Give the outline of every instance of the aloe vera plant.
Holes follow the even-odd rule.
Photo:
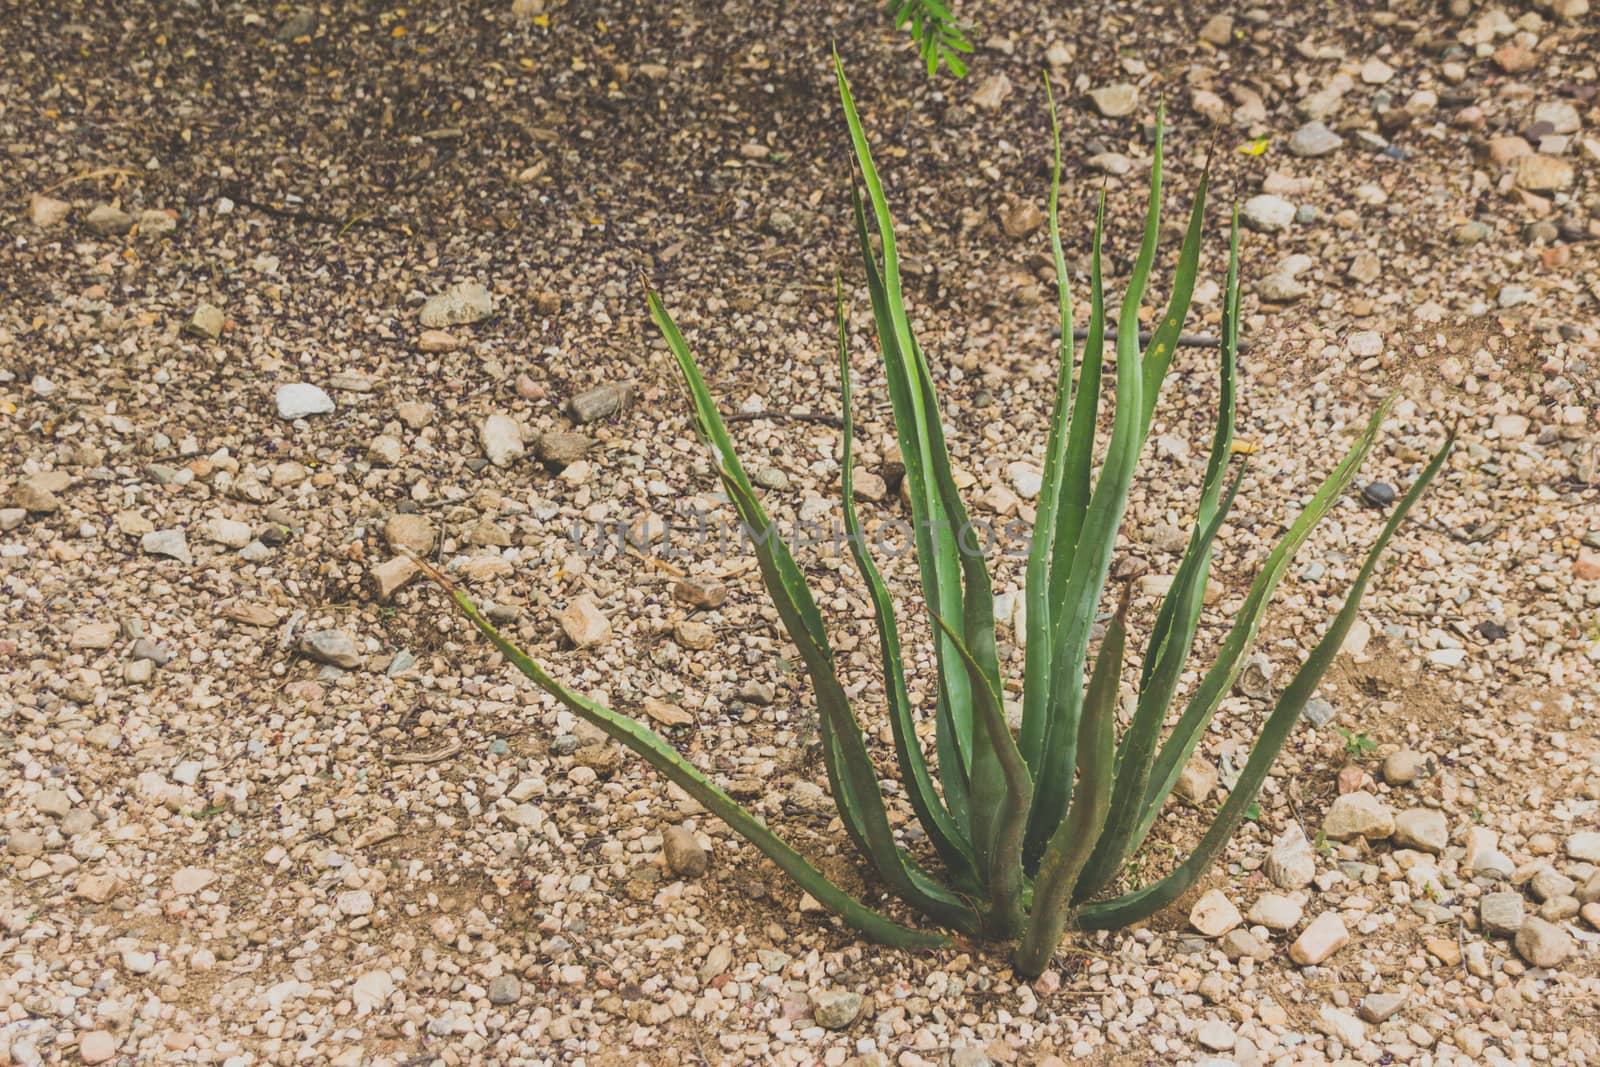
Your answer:
[[[1157,124],[1145,231],[1115,330],[1115,390],[1104,389],[1103,350],[1110,335],[1102,278],[1103,197],[1094,232],[1088,334],[1080,359],[1073,338],[1073,316],[1059,223],[1060,135],[1051,101],[1055,162],[1049,202],[1049,238],[1058,281],[1060,329],[1057,382],[1026,572],[1021,730],[1014,735],[1006,720],[990,575],[984,558],[961,538],[970,521],[954,482],[929,361],[911,330],[901,290],[899,253],[889,208],[841,65],[838,86],[859,172],[853,214],[913,513],[914,544],[934,656],[933,759],[923,750],[905,676],[905,656],[891,596],[870,555],[856,507],[846,317],[840,288],[837,343],[843,398],[842,503],[850,546],[875,610],[894,756],[905,794],[929,841],[928,855],[914,856],[894,833],[877,768],[842,682],[822,618],[801,570],[762,506],[684,338],[655,292],[648,306],[682,373],[697,423],[729,500],[751,535],[762,579],[815,691],[825,769],[843,829],[888,891],[940,928],[975,937],[1015,942],[1015,967],[1026,976],[1042,972],[1068,928],[1113,928],[1142,920],[1188,891],[1234,833],[1354,620],[1379,557],[1450,452],[1453,431],[1390,514],[1337,613],[1267,717],[1245,766],[1194,850],[1167,874],[1134,890],[1115,891],[1248,655],[1271,597],[1298,548],[1351,484],[1390,407],[1384,401],[1269,555],[1199,683],[1180,701],[1218,534],[1236,500],[1244,471],[1232,473],[1239,316],[1239,230],[1234,216],[1217,371],[1220,402],[1191,537],[1145,636],[1141,664],[1130,670],[1129,592],[1124,588],[1093,650],[1114,548],[1139,459],[1195,286],[1208,183],[1199,184],[1165,312],[1141,349],[1137,316],[1155,258],[1162,170],[1162,132]],[[941,945],[945,934],[911,929],[847,894],[645,725],[576,694],[499,634],[464,594],[451,589],[457,604],[511,663],[568,708],[636,752],[766,854],[819,902],[869,938],[908,949]],[[1131,719],[1118,735],[1116,711],[1126,669],[1138,681]],[[1103,392],[1112,398],[1109,436],[1096,474],[1096,440]]]

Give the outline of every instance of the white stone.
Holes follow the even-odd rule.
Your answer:
[[[281,386],[275,394],[275,401],[279,417],[288,420],[295,420],[313,415],[332,413],[335,409],[334,402],[323,389],[308,383],[295,383]]]
[[[1241,923],[1242,918],[1237,909],[1221,890],[1211,890],[1202,896],[1191,909],[1189,920],[1191,927],[1208,938],[1220,937]]]
[[[521,424],[512,417],[498,413],[488,417],[480,429],[480,440],[485,454],[494,465],[500,467],[509,466],[514,459],[523,455],[525,451]]]

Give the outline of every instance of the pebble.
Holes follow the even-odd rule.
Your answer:
[[[1234,31],[1234,19],[1232,15],[1227,13],[1217,13],[1209,17],[1202,27],[1199,33],[1200,39],[1217,47],[1224,47],[1231,43]]]
[[[1205,937],[1218,938],[1244,921],[1237,909],[1221,890],[1211,890],[1203,895],[1193,906],[1189,915],[1190,926]]]
[[[1138,105],[1138,90],[1134,85],[1127,83],[1118,83],[1093,90],[1089,94],[1090,101],[1099,114],[1108,118],[1119,118],[1132,113]]]
[[[1308,925],[1290,947],[1289,954],[1294,963],[1304,966],[1320,964],[1349,943],[1350,936],[1338,912],[1328,911],[1321,914]]]
[[[860,1015],[865,999],[859,994],[851,991],[834,989],[812,992],[812,1016],[818,1025],[830,1030],[844,1030],[851,1026]]]
[[[728,593],[727,587],[715,579],[694,577],[687,577],[678,581],[673,588],[674,599],[697,610],[712,610],[722,606],[727,601]]]
[[[119,236],[127,233],[135,223],[133,216],[110,205],[102,203],[95,206],[84,220],[86,227],[99,236]]]
[[[462,281],[431,297],[423,305],[418,316],[423,326],[434,329],[477,323],[491,317],[495,312],[495,301],[483,283],[475,281]]]
[[[1196,1031],[1196,1040],[1205,1047],[1214,1051],[1224,1051],[1233,1049],[1237,1042],[1237,1036],[1233,1028],[1223,1021],[1213,1018],[1203,1023]]]
[[[1566,852],[1572,859],[1583,862],[1600,864],[1600,832],[1586,831],[1570,835],[1566,841]]]
[[[148,554],[169,557],[187,565],[192,565],[193,561],[183,530],[173,529],[151,531],[141,538],[141,550]]]
[[[1396,847],[1415,849],[1436,854],[1442,853],[1448,842],[1449,830],[1444,814],[1436,809],[1414,808],[1401,812],[1394,820],[1393,839]]]
[[[535,444],[535,454],[540,461],[554,468],[562,469],[582,459],[594,446],[596,442],[588,436],[566,432],[549,432],[537,437]]]
[[[1525,919],[1524,904],[1521,895],[1515,892],[1493,892],[1484,894],[1480,899],[1479,910],[1480,921],[1484,929],[1493,934],[1504,935],[1515,934],[1522,926]]]
[[[611,624],[592,597],[581,595],[572,600],[557,616],[557,620],[570,643],[577,648],[586,648],[605,642],[612,634]]]
[[[173,875],[171,883],[173,891],[180,896],[189,896],[200,892],[216,882],[219,876],[213,870],[191,866],[182,868]]]
[[[421,556],[426,556],[432,551],[437,535],[432,523],[423,516],[412,513],[395,513],[386,520],[384,526],[385,540],[392,550],[408,549]]]
[[[631,406],[635,390],[631,382],[605,384],[575,395],[568,401],[568,410],[574,420],[581,424],[597,421],[617,413]]]
[[[351,1001],[356,1006],[358,1016],[377,1011],[386,1005],[394,989],[394,980],[388,972],[383,970],[373,970],[360,975],[351,985]]]
[[[1360,1019],[1331,1005],[1324,1004],[1319,1011],[1319,1028],[1342,1043],[1348,1049],[1353,1050],[1360,1047],[1366,1041],[1366,1026]]]
[[[195,335],[210,339],[214,339],[220,336],[225,324],[225,316],[222,310],[210,304],[202,304],[193,313],[188,324],[189,331]]]
[[[506,467],[525,452],[522,427],[516,419],[504,414],[497,413],[488,417],[480,427],[480,442],[486,456],[497,467]]]
[[[278,417],[291,421],[315,415],[332,413],[335,409],[334,402],[324,390],[309,383],[300,382],[282,386],[274,393]]]
[[[104,1031],[91,1031],[80,1038],[78,1047],[81,1060],[86,1064],[97,1064],[109,1061],[116,1055],[116,1041],[113,1035]]]
[[[1311,121],[1298,128],[1290,137],[1287,146],[1289,152],[1293,155],[1304,158],[1315,158],[1325,156],[1337,150],[1343,143],[1342,138],[1320,121]]]
[[[1369,792],[1360,790],[1339,796],[1333,802],[1324,820],[1322,832],[1331,841],[1346,841],[1356,837],[1377,840],[1389,837],[1395,831],[1396,821],[1393,810]]]
[[[1364,500],[1370,505],[1376,507],[1387,507],[1394,503],[1397,494],[1393,486],[1383,482],[1372,482],[1366,484],[1361,491]]]
[[[353,669],[361,664],[361,656],[353,638],[340,629],[322,629],[301,636],[298,647],[301,653],[318,662],[346,669]]]
[[[1252,906],[1247,917],[1250,924],[1263,926],[1270,930],[1281,932],[1290,930],[1299,924],[1303,914],[1303,906],[1293,898],[1273,893],[1263,893]]]
[[[664,857],[670,870],[679,877],[694,880],[704,875],[709,866],[709,855],[690,831],[680,826],[671,826],[663,833],[663,845]]]
[[[1268,194],[1260,194],[1246,199],[1241,209],[1241,218],[1245,225],[1254,230],[1267,233],[1285,231],[1295,222],[1296,206],[1282,197]]]
[[[1375,1025],[1381,1024],[1398,1012],[1405,1004],[1408,998],[1406,992],[1398,993],[1372,993],[1363,998],[1359,1009],[1362,1020]]]
[[[1423,755],[1409,749],[1400,749],[1386,757],[1382,765],[1382,774],[1384,781],[1393,786],[1403,786],[1412,784],[1419,776],[1425,762]]]
[[[513,974],[501,974],[490,980],[488,987],[488,996],[490,1003],[499,1006],[508,1006],[516,1003],[522,998],[522,982]]]
[[[1572,937],[1561,927],[1542,918],[1530,917],[1525,920],[1515,936],[1514,942],[1517,953],[1532,966],[1547,969],[1559,967],[1575,951]]]
[[[1290,891],[1302,889],[1311,883],[1316,874],[1316,854],[1296,822],[1291,824],[1275,842],[1263,866],[1269,878],[1278,888]]]
[[[33,194],[30,198],[30,220],[34,226],[43,229],[48,229],[60,224],[68,217],[72,206],[68,203],[42,194]]]
[[[399,591],[415,579],[421,573],[420,566],[409,557],[397,556],[372,568],[369,572],[375,597],[381,603],[386,603]]]
[[[1516,159],[1513,170],[1515,185],[1530,192],[1558,192],[1570,189],[1575,182],[1575,169],[1570,161],[1561,157],[1542,153],[1523,155]]]

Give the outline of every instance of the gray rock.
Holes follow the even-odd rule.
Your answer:
[[[1290,137],[1287,147],[1290,154],[1304,158],[1314,158],[1328,155],[1343,145],[1343,139],[1320,121],[1311,121],[1302,126]]]
[[[318,27],[319,21],[317,14],[313,11],[302,9],[288,16],[279,26],[274,35],[275,40],[285,43],[313,34]]]
[[[563,468],[581,459],[593,448],[595,441],[584,435],[566,432],[551,432],[541,435],[537,440],[535,446],[535,454],[540,461],[553,467]]]
[[[1480,921],[1484,929],[1492,934],[1503,935],[1515,934],[1523,925],[1525,918],[1523,900],[1520,894],[1515,892],[1486,893],[1480,900]]]
[[[1288,229],[1296,217],[1295,205],[1281,197],[1269,194],[1261,194],[1248,198],[1241,207],[1241,217],[1246,226],[1260,232],[1276,232]]]
[[[289,421],[314,415],[330,413],[335,410],[334,402],[325,391],[314,385],[302,382],[284,385],[278,389],[275,395],[275,401],[279,417]]]
[[[860,994],[846,990],[825,990],[813,992],[811,997],[813,1018],[819,1026],[832,1030],[843,1030],[853,1024],[862,1012],[863,999]]]
[[[148,554],[170,557],[186,565],[191,565],[193,561],[183,530],[174,529],[152,531],[141,538],[141,550]]]
[[[488,988],[488,997],[491,1003],[498,1006],[507,1006],[516,1003],[522,997],[522,988],[520,980],[513,974],[501,974],[490,981]]]
[[[1127,83],[1119,83],[1091,91],[1089,97],[1091,102],[1100,115],[1110,118],[1123,117],[1134,111],[1138,102],[1138,90],[1134,85]]]
[[[135,220],[132,215],[106,204],[98,204],[85,219],[85,225],[94,233],[101,236],[116,236],[125,234],[133,227]]]
[[[568,409],[574,420],[580,424],[592,422],[612,415],[626,408],[633,401],[634,389],[631,381],[605,384],[575,395],[569,400]]]
[[[1337,710],[1333,704],[1321,698],[1310,698],[1302,710],[1302,719],[1317,727],[1325,725],[1336,716]]]
[[[426,300],[420,312],[420,320],[423,326],[434,328],[476,323],[492,316],[495,311],[495,304],[492,296],[484,285],[475,281],[465,281],[456,284]]]
[[[1407,994],[1403,993],[1371,993],[1363,999],[1360,1008],[1360,1015],[1367,1023],[1380,1024],[1390,1018],[1403,1007],[1407,999]]]
[[[301,637],[298,647],[301,653],[318,662],[351,670],[360,665],[361,657],[354,639],[339,629],[326,629],[310,632]]]

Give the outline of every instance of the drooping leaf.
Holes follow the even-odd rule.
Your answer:
[[[1115,928],[1139,921],[1182,897],[1214,861],[1252,807],[1275,760],[1292,734],[1304,708],[1334,660],[1359,613],[1361,600],[1384,550],[1430,482],[1439,472],[1453,447],[1457,431],[1453,430],[1391,515],[1346,596],[1343,606],[1290,684],[1281,693],[1232,790],[1196,848],[1173,872],[1147,887],[1106,902],[1087,905],[1079,911],[1078,920],[1084,929]]]
[[[607,708],[563,686],[532,659],[504,638],[465,594],[450,587],[437,572],[425,567],[441,582],[470,621],[518,670],[580,717],[645,759],[648,763],[769,857],[812,897],[865,936],[882,943],[906,949],[933,949],[949,943],[944,936],[905,928],[859,902],[829,881],[825,876],[677,752],[655,732],[631,718]]]
[[[680,332],[656,294],[648,294],[651,312],[679,366],[693,402],[698,429],[714,453],[720,478],[752,539],[763,582],[791,639],[797,646],[818,699],[824,759],[841,819],[857,847],[870,859],[881,877],[908,903],[942,923],[964,930],[974,927],[977,919],[967,902],[926,873],[907,857],[895,841],[873,763],[846,695],[833,668],[834,657],[817,606],[785,543],[772,527],[735,452],[720,415]]]

